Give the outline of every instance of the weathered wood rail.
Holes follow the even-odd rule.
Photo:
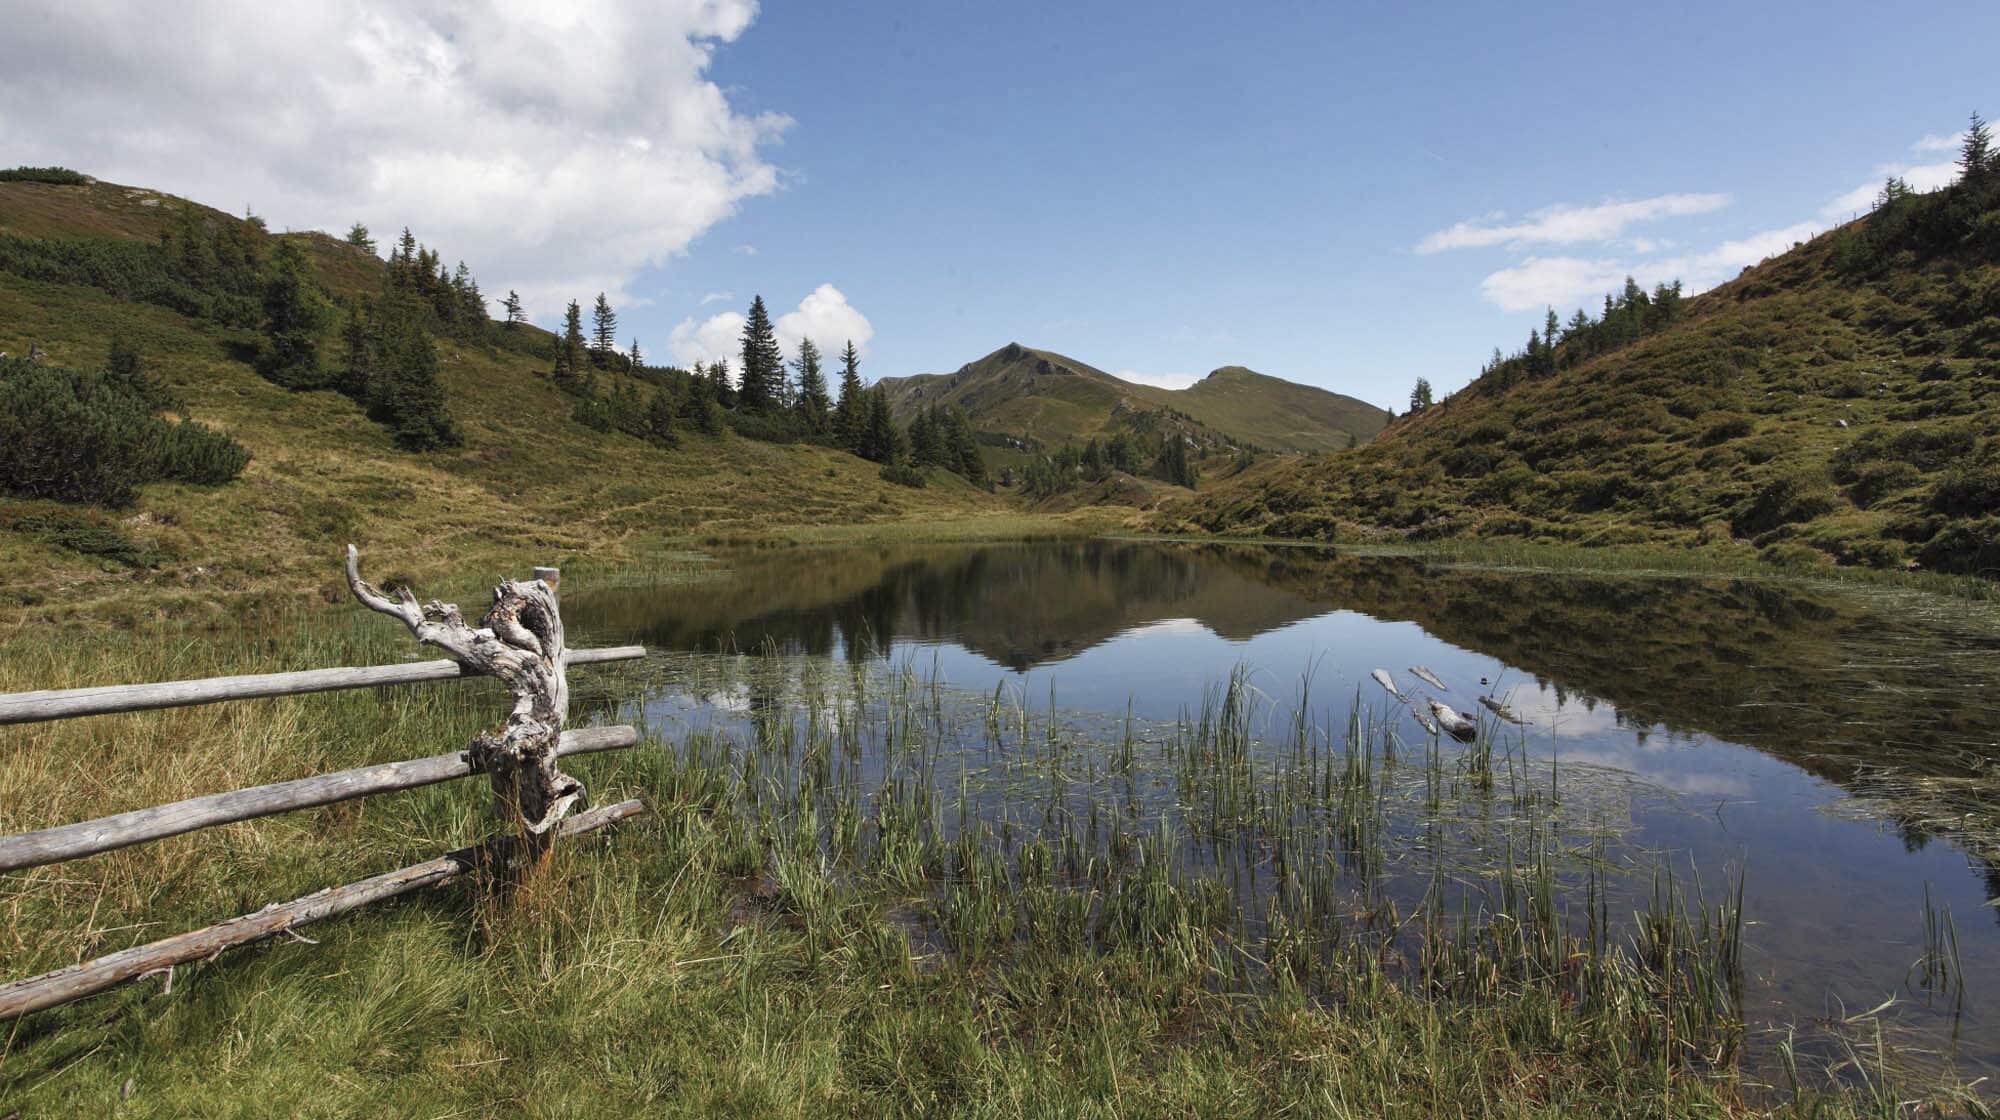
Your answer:
[[[517,830],[415,865],[263,908],[254,913],[0,986],[0,1021],[54,1007],[122,983],[455,877],[469,870],[501,871],[545,854],[554,839],[592,831],[645,811],[641,801],[629,800],[568,815],[583,797],[582,785],[554,765],[561,756],[631,747],[639,736],[629,725],[566,730],[568,666],[641,658],[644,646],[570,650],[564,644],[555,568],[536,568],[533,580],[501,583],[479,627],[469,626],[455,606],[434,601],[421,607],[406,589],[393,601],[360,578],[357,553],[349,546],[346,568],[350,587],[362,605],[400,619],[420,641],[448,652],[446,660],[0,695],[0,725],[245,699],[493,675],[514,692],[514,708],[499,730],[479,735],[463,751],[367,766],[195,798],[0,838],[0,873],[58,863],[214,826],[483,774],[491,778],[497,806]]]

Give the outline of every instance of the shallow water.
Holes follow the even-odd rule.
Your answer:
[[[1746,908],[1744,1012],[1755,1044],[1796,1025],[1803,1033],[1894,1000],[1878,1017],[1912,1053],[1932,1052],[1973,1076],[2000,1061],[2000,932],[1995,839],[1951,801],[1914,803],[1881,776],[1956,778],[2000,752],[2000,723],[1986,705],[2000,679],[2000,630],[1957,604],[1744,579],[1595,577],[1446,569],[1403,558],[1364,558],[1300,548],[1095,541],[1061,543],[772,553],[743,558],[722,578],[666,588],[578,589],[564,605],[577,644],[633,640],[683,655],[646,703],[647,718],[666,727],[738,726],[747,707],[741,688],[715,688],[711,671],[748,651],[773,651],[799,663],[903,664],[972,698],[1000,693],[1032,711],[1058,707],[1076,726],[1098,726],[1107,752],[1127,717],[1155,729],[1192,716],[1205,695],[1241,665],[1268,701],[1256,731],[1273,743],[1283,739],[1304,680],[1316,720],[1337,721],[1355,700],[1413,745],[1428,737],[1370,676],[1385,668],[1401,690],[1483,717],[1482,695],[1508,708],[1525,726],[1493,722],[1521,782],[1545,786],[1588,826],[1613,832],[1629,866],[1671,866],[1714,887],[1740,867]],[[1911,967],[1923,953],[1925,901],[1950,909],[1958,938],[1962,999],[1924,992]],[[1423,874],[1412,868],[1400,895],[1421,893]],[[1446,683],[1440,690],[1410,672],[1419,665]],[[1637,873],[1619,901],[1644,894]]]

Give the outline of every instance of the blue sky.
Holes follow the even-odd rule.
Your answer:
[[[734,316],[761,292],[788,343],[810,333],[828,350],[859,334],[867,376],[950,370],[1012,340],[1060,351],[1108,370],[1175,383],[1235,363],[1401,408],[1419,375],[1446,390],[1465,383],[1495,346],[1517,349],[1550,301],[1564,314],[1632,274],[1705,286],[1850,214],[1892,168],[1926,186],[1948,176],[1953,136],[1974,108],[1999,117],[2000,3],[1582,5],[765,3],[741,0],[184,0],[169,37],[131,0],[0,0],[10,64],[0,71],[0,161],[56,164],[262,214],[278,228],[414,227],[421,239],[470,264],[491,295],[519,288],[539,322],[606,290],[654,360],[733,350]]]
[[[695,313],[702,294],[760,292],[777,308],[830,281],[870,320],[872,374],[948,370],[1012,339],[1056,350],[1113,371],[1188,375],[1235,363],[1401,407],[1416,375],[1450,387],[1466,382],[1493,346],[1518,347],[1540,310],[1503,310],[1481,291],[1485,277],[1534,256],[1636,264],[1709,252],[1728,241],[1822,219],[1821,208],[1889,165],[1949,160],[1911,145],[1958,129],[1975,106],[2000,114],[1991,50],[2000,39],[2000,5],[1757,5],[1551,6],[1470,6],[1413,13],[1402,5],[1024,4],[940,5],[769,5],[740,40],[719,50],[712,73],[744,107],[784,112],[796,122],[771,153],[785,183],[635,287],[659,301],[644,316],[659,325]],[[1726,194],[1726,206],[1628,226],[1624,235],[1673,243],[1650,253],[1599,241],[1415,252],[1424,237],[1467,219],[1676,194]]]

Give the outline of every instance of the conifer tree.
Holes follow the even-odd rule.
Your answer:
[[[798,379],[796,410],[801,425],[809,435],[821,435],[827,431],[830,411],[826,381],[820,367],[820,352],[811,338],[801,339],[798,356],[794,363]]]
[[[769,411],[778,406],[782,387],[783,370],[782,357],[772,324],[760,295],[753,299],[741,337],[741,353],[742,363],[738,393],[740,407],[747,411]]]
[[[364,250],[372,254],[377,251],[377,246],[365,224],[356,221],[351,227],[345,239],[347,244]]]
[[[964,410],[954,405],[943,412],[943,431],[950,468],[976,485],[984,485],[987,478],[984,459],[980,451],[969,418]],[[1090,447],[1097,446],[1094,439]]]
[[[566,307],[564,333],[557,343],[552,379],[560,386],[568,390],[574,391],[581,386],[583,371],[581,367],[584,349],[584,338],[581,323],[580,304],[572,299]]]
[[[644,364],[639,342],[636,337],[632,341],[627,358],[630,369],[635,373],[642,369]]]
[[[506,298],[502,301],[505,314],[505,327],[510,330],[527,321],[522,302],[516,291],[510,289]]]
[[[903,435],[895,424],[887,395],[879,385],[867,391],[867,419],[861,455],[873,461],[887,463],[902,456],[905,446]]]
[[[672,448],[679,446],[676,421],[679,409],[671,392],[663,386],[654,393],[645,416],[645,437],[658,446]]]
[[[715,397],[714,383],[702,373],[698,362],[696,373],[689,380],[688,392],[680,405],[680,417],[690,423],[696,430],[708,435],[720,434],[722,427],[721,408]]]
[[[596,299],[593,312],[593,336],[591,350],[592,363],[601,368],[608,366],[615,351],[615,336],[617,318],[604,292],[600,292]]]
[[[717,359],[709,364],[706,379],[710,386],[712,398],[720,408],[735,408],[739,402],[739,394],[732,386],[728,362],[724,359]]]
[[[437,379],[437,359],[434,344],[422,325],[417,308],[405,300],[390,304],[380,323],[378,353],[379,366],[370,389],[370,416],[387,425],[397,445],[413,451],[459,446],[463,438],[448,414],[443,390]]]
[[[856,454],[861,454],[868,421],[865,394],[858,373],[858,355],[853,343],[848,340],[842,353],[843,364],[838,402],[834,410],[833,429],[840,446]]]
[[[1962,183],[1975,186],[1981,183],[1992,169],[1995,159],[1991,144],[1991,129],[1978,113],[1971,114],[1969,127],[1962,145],[1959,162]]]
[[[308,275],[306,258],[295,240],[280,240],[263,290],[265,344],[257,360],[257,368],[265,378],[291,389],[319,388],[325,382],[318,354],[319,335],[326,325],[328,307]]]
[[[1416,381],[1410,396],[1410,412],[1417,412],[1429,407],[1434,403],[1432,387],[1427,379],[1419,377]]]

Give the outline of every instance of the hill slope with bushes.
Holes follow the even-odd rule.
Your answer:
[[[1892,180],[1874,212],[1756,266],[1725,285],[1682,302],[1673,289],[1608,298],[1602,320],[1580,315],[1511,358],[1498,358],[1466,389],[1399,419],[1371,444],[1353,451],[1261,464],[1174,507],[1160,522],[1174,529],[1318,539],[1369,537],[1496,537],[1548,542],[1703,546],[1790,564],[1838,563],[1990,574],[2000,570],[2000,165],[1991,165],[1943,191],[1918,195]]]
[[[103,425],[177,443],[98,493],[63,496],[27,486],[0,487],[0,555],[11,569],[7,605],[50,617],[119,610],[135,586],[204,605],[249,592],[282,598],[338,592],[338,551],[349,539],[411,576],[579,559],[613,563],[649,556],[665,543],[784,534],[787,528],[1004,513],[1002,502],[942,471],[922,490],[884,480],[880,466],[824,445],[756,440],[666,415],[667,439],[647,426],[676,372],[609,361],[566,387],[551,373],[563,341],[543,330],[455,312],[466,293],[440,278],[405,317],[390,314],[394,266],[369,249],[320,233],[271,234],[259,223],[145,189],[46,175],[0,179],[0,353],[14,356],[0,376],[40,402],[58,388],[72,398],[103,391],[114,340],[132,352],[160,399],[108,411]],[[288,389],[271,355],[268,306],[274,260],[296,258],[322,379]],[[432,366],[414,388],[355,365],[352,356],[405,369],[405,351],[421,351]],[[450,424],[428,436],[387,418],[413,394]],[[344,344],[361,296],[392,321],[361,348]]]

